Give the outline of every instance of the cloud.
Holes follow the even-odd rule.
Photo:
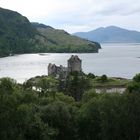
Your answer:
[[[1,7],[2,7],[17,11],[24,15],[28,17],[30,21],[36,21],[44,23],[53,26],[57,28],[61,28],[67,30],[68,32],[85,31],[94,29],[100,26],[118,25],[119,26],[140,30],[140,27],[137,26],[140,25],[140,13],[140,4],[139,0],[85,0],[25,0],[21,1],[17,0],[0,0],[0,3]]]
[[[132,3],[128,3],[124,2],[126,3],[122,2],[124,3],[119,3],[115,4],[115,3],[111,5],[109,5],[103,8],[105,9],[102,10],[97,12],[97,14],[99,14],[107,16],[112,15],[116,15],[125,16],[135,14],[139,14],[140,10],[140,5],[138,5],[138,4],[134,2],[131,4]]]

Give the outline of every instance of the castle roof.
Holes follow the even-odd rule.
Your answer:
[[[72,55],[70,59],[67,61],[81,61],[81,59],[76,55]]]
[[[51,67],[56,67],[56,65],[51,63],[49,63],[48,67],[53,68]]]

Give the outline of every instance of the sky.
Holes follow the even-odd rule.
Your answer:
[[[113,25],[132,30],[135,30],[140,31],[140,0],[0,0],[0,7],[16,11],[27,17],[31,22],[37,22],[52,26],[53,27],[59,29],[63,29],[70,33],[78,32],[83,31],[88,31],[93,30],[99,27],[104,27]]]

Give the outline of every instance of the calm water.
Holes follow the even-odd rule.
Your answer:
[[[87,73],[91,72],[95,74],[96,75],[100,75],[105,74],[109,76],[118,77],[122,77],[131,79],[135,74],[140,72],[140,44],[102,44],[102,49],[96,54],[97,53],[86,54],[88,53],[82,54],[77,54],[82,60],[82,67],[84,72]],[[31,77],[33,77],[39,75],[46,75],[47,73],[47,67],[49,63],[54,63],[58,65],[62,65],[67,66],[67,61],[72,54],[65,54],[48,53],[44,54],[28,54],[12,56],[10,57],[0,58],[0,77],[10,77],[15,79],[19,82],[23,82]]]

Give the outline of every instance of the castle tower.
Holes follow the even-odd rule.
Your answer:
[[[52,75],[55,76],[56,74],[56,65],[54,64],[49,63],[48,68],[48,75]]]
[[[73,71],[81,72],[82,70],[82,65],[81,67],[82,63],[81,59],[78,59],[80,58],[76,55],[74,56],[73,54],[70,59],[68,61],[68,72],[75,72]]]

